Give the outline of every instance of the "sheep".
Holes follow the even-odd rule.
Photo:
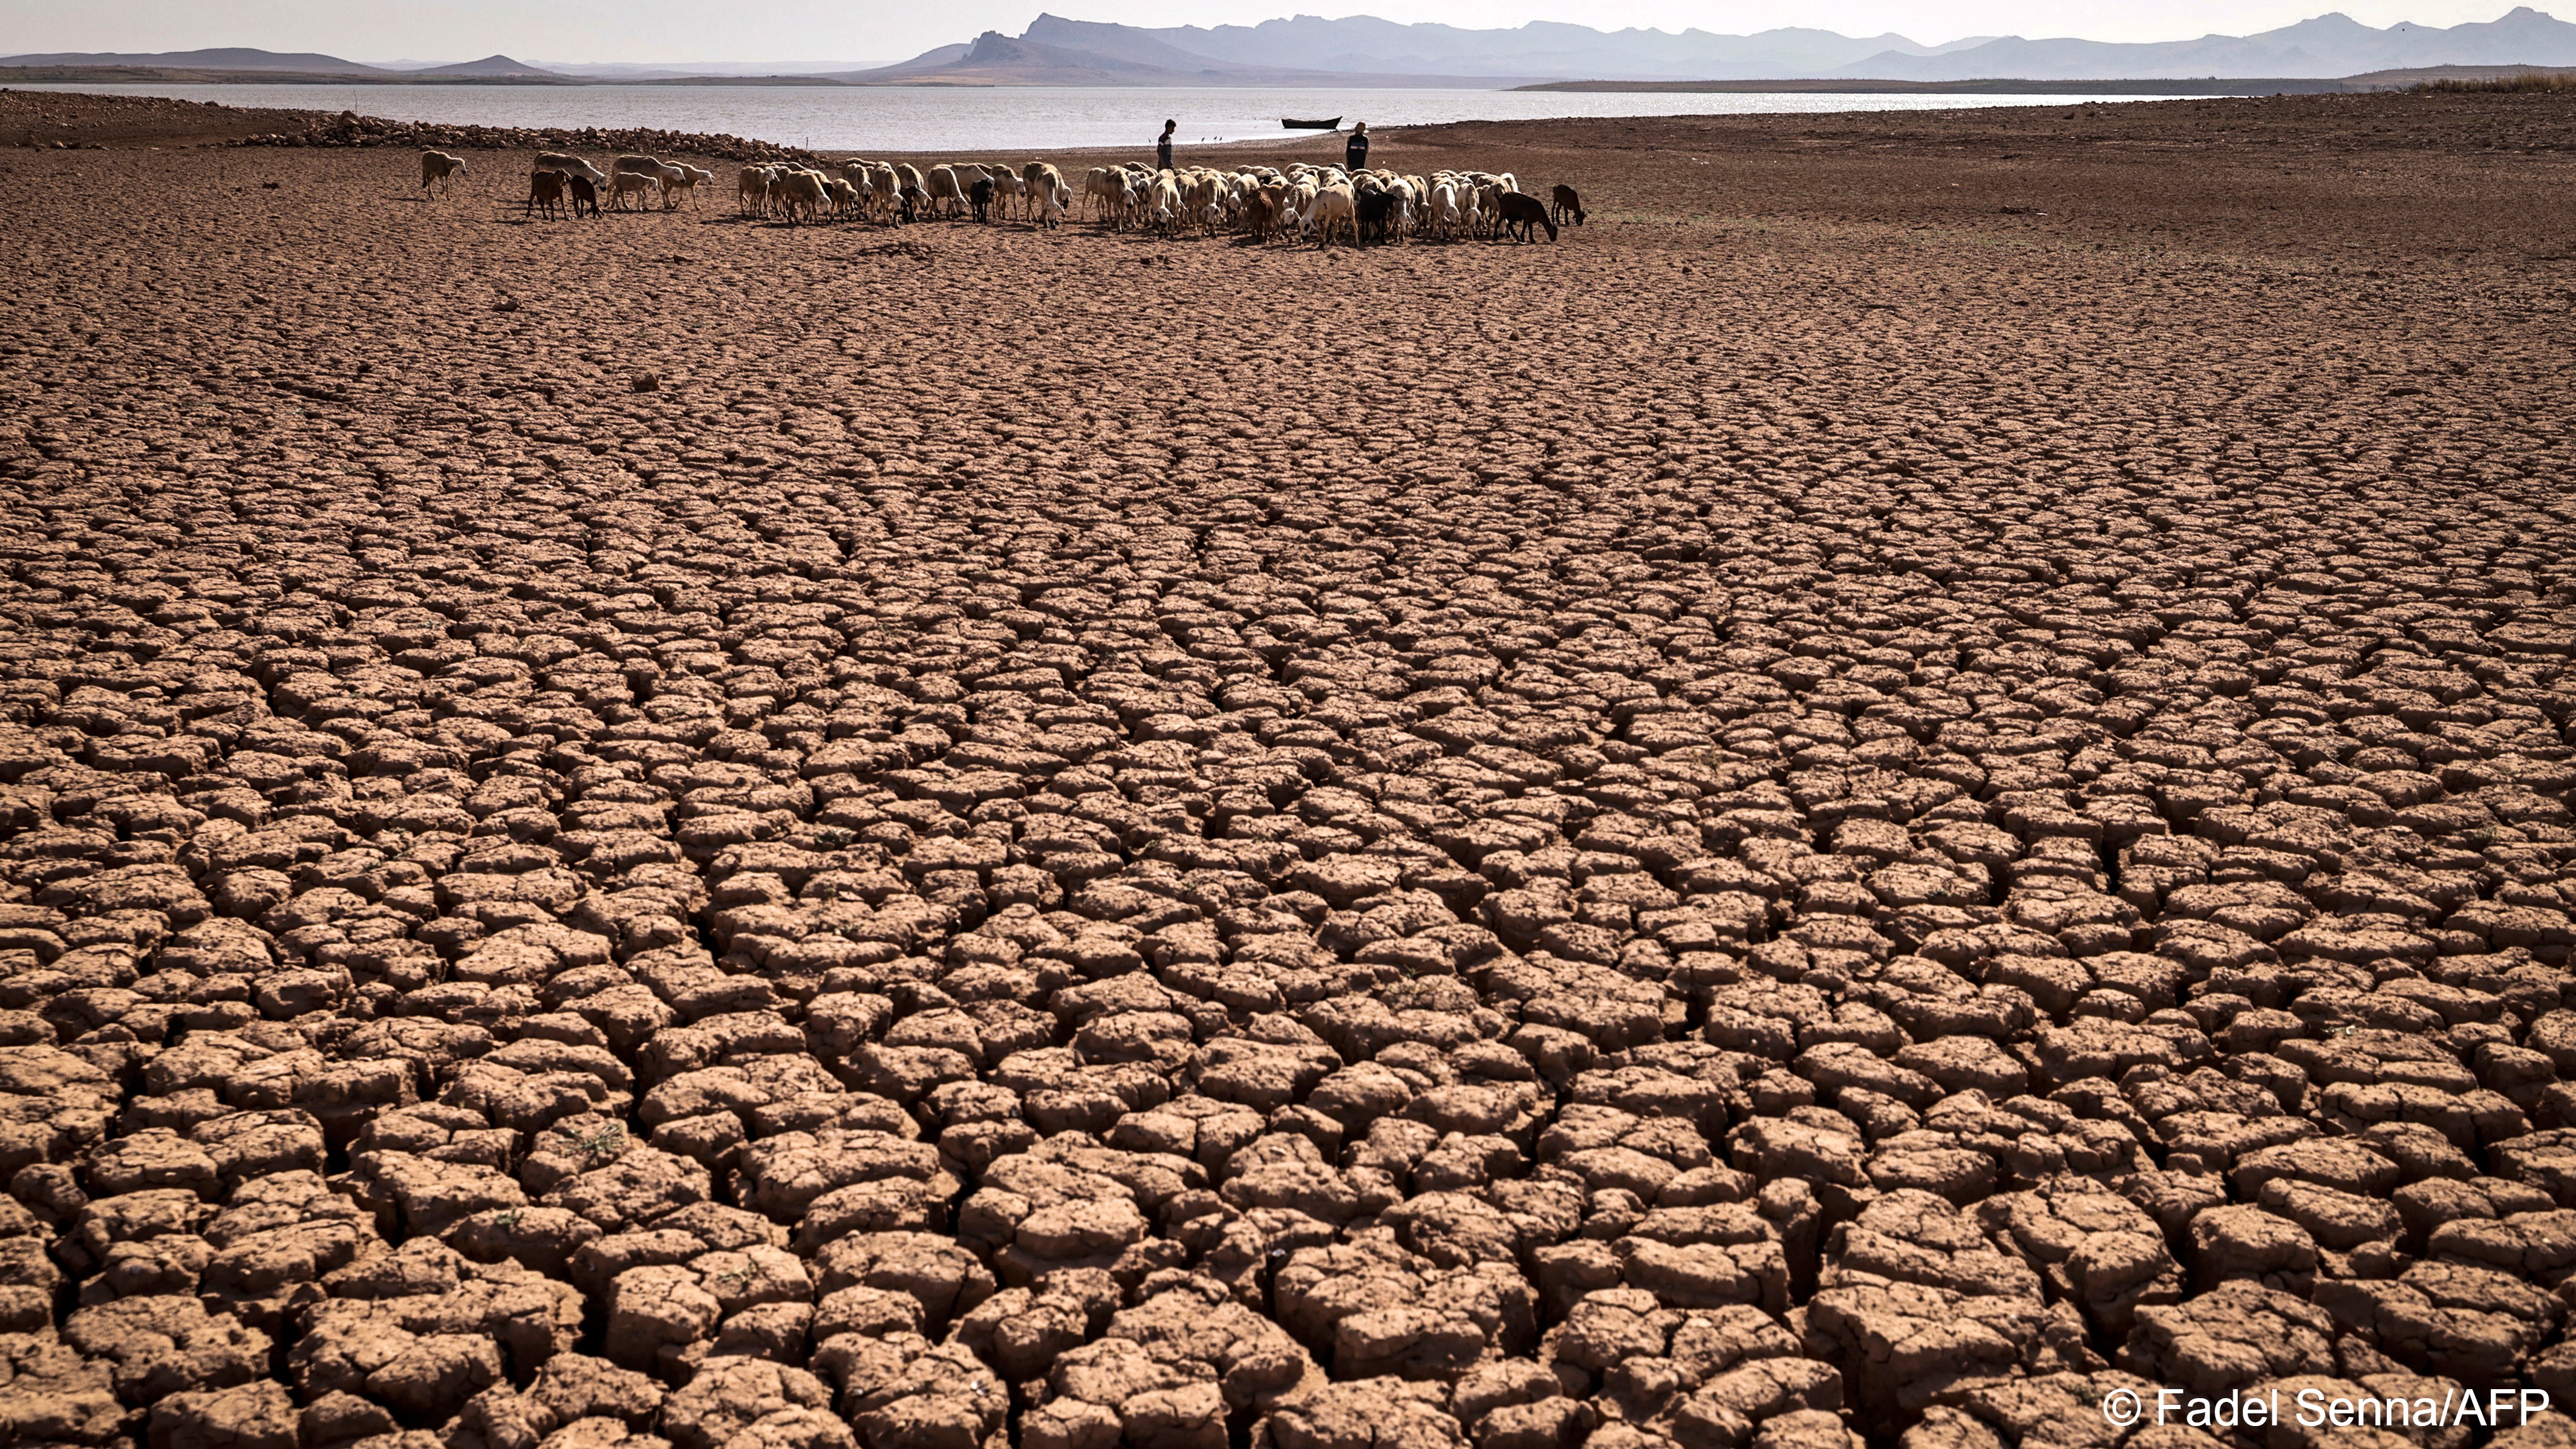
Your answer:
[[[1559,183],[1553,189],[1550,211],[1551,220],[1564,224],[1570,219],[1572,225],[1582,226],[1586,215],[1575,189]]]
[[[1033,206],[1036,225],[1043,230],[1053,230],[1061,224],[1071,198],[1070,189],[1059,183],[1033,194]]]
[[[1028,185],[1019,174],[1004,167],[985,168],[985,175],[992,188],[993,201],[1000,207],[1001,214],[1007,219],[1010,214],[1012,201],[1017,200],[1022,203],[1022,215],[1026,215],[1026,204],[1030,194]]]
[[[860,199],[857,191],[848,180],[840,178],[828,178],[825,182],[825,190],[836,215],[846,215],[857,209]]]
[[[1347,183],[1325,186],[1316,193],[1314,202],[1306,217],[1307,228],[1315,232],[1318,247],[1325,245],[1336,231],[1347,231],[1355,245],[1359,239],[1356,221],[1356,195]]]
[[[1218,183],[1214,174],[1194,171],[1176,179],[1173,184],[1178,200],[1175,210],[1179,219],[1199,226],[1204,234],[1212,234],[1216,218],[1218,191]]]
[[[595,188],[606,183],[608,177],[584,158],[564,153],[540,152],[534,163],[536,169],[553,171],[585,177]]]
[[[1285,184],[1273,184],[1262,187],[1245,199],[1245,230],[1257,241],[1267,240],[1281,229],[1291,196],[1289,189]]]
[[[1123,230],[1132,221],[1151,183],[1150,174],[1140,174],[1142,168],[1132,169],[1123,166],[1098,173],[1099,189],[1093,192],[1102,202],[1103,218],[1112,230]]]
[[[452,177],[466,173],[466,163],[462,159],[437,150],[423,150],[421,154],[421,188],[426,189],[439,182],[442,190],[452,189]]]
[[[824,178],[817,172],[800,169],[788,173],[775,190],[788,217],[793,222],[800,214],[810,219],[818,211],[825,198]]]
[[[1057,168],[1050,164],[1033,160],[1021,168],[1020,177],[1029,205],[1034,209],[1042,210],[1058,191],[1064,189],[1064,180]]]
[[[628,154],[615,158],[611,167],[611,174],[629,172],[658,175],[663,165],[658,159],[649,155]]]
[[[530,194],[523,208],[523,219],[541,207],[550,218],[558,217],[565,194],[566,175],[557,171],[541,169],[532,172]]]
[[[698,177],[705,174],[683,165],[671,164],[660,167],[657,173],[663,189],[664,210],[676,209],[675,192],[689,195],[693,209],[696,205],[694,188]]]
[[[1495,240],[1517,233],[1518,239],[1524,242],[1535,240],[1534,228],[1543,226],[1552,242],[1557,240],[1557,226],[1549,216],[1545,205],[1536,198],[1514,190],[1501,193],[1497,208],[1498,225]]]
[[[766,211],[770,184],[769,175],[764,169],[746,166],[740,169],[738,177],[737,202],[738,213],[755,215]]]
[[[1391,238],[1400,199],[1393,191],[1380,187],[1372,187],[1356,195],[1355,241],[1364,245],[1372,239],[1383,242]]]
[[[908,163],[895,165],[895,195],[904,209],[903,219],[908,221],[920,219],[928,214],[929,200],[926,178],[920,170]],[[912,193],[919,193],[918,199],[913,199]]]
[[[951,214],[951,203],[962,212],[965,196],[957,171],[953,165],[940,165],[926,174],[924,188],[942,215]]]
[[[973,219],[979,223],[989,223],[995,200],[996,183],[988,177],[977,177],[967,188]]]
[[[625,200],[630,194],[640,196],[648,191],[658,192],[662,186],[659,174],[640,171],[622,170],[612,174],[610,209],[625,210]]]
[[[853,161],[840,165],[840,181],[845,182],[851,197],[846,208],[863,218],[870,214],[878,200],[876,172],[872,163],[861,161]]]
[[[578,220],[586,206],[593,219],[600,215],[598,191],[590,176],[578,173],[566,173],[563,177],[570,191],[572,216]]]
[[[1467,194],[1462,184],[1453,179],[1436,182],[1432,188],[1428,226],[1429,233],[1435,237],[1452,235],[1466,226],[1466,212],[1461,202]]]
[[[1300,180],[1289,186],[1286,202],[1282,210],[1282,222],[1294,224],[1300,236],[1304,236],[1309,217],[1316,203],[1318,188],[1312,180]]]
[[[1178,186],[1167,172],[1154,179],[1142,198],[1143,220],[1149,229],[1169,239],[1173,236],[1182,212],[1182,199]]]

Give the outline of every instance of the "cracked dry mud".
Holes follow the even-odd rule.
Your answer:
[[[2576,585],[2566,455],[2563,164],[2481,147],[2565,130],[2563,101],[2091,108],[2053,140],[2044,116],[1455,128],[1384,150],[1582,183],[1596,221],[1554,248],[1424,245],[1354,257],[996,229],[798,230],[660,216],[516,228],[487,193],[416,203],[402,154],[13,152],[2,158],[18,301],[0,317],[0,1438],[96,1449],[1789,1449],[2211,1444],[2187,1430],[2112,1431],[2091,1407],[2110,1388],[2576,1391],[2576,993],[2569,992]],[[2461,1449],[2456,1428],[2373,1440]],[[2553,1418],[2497,1442],[2569,1443]]]

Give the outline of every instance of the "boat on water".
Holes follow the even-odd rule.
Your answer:
[[[1282,123],[1284,130],[1298,130],[1335,131],[1340,129],[1341,117],[1336,117],[1326,120],[1300,119],[1283,118]]]

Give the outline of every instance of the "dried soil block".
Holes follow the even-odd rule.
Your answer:
[[[103,140],[295,137],[171,172],[146,150],[22,151],[24,223],[0,241],[28,296],[0,340],[0,1437],[79,1446],[526,1449],[1154,1449],[1409,1443],[1446,1449],[1986,1449],[2066,1433],[2111,1386],[2576,1389],[2561,1319],[2576,1182],[2571,573],[2546,271],[2495,262],[2559,245],[2522,197],[2576,140],[2544,96],[2289,98],[1836,119],[1737,117],[1418,128],[1383,144],[1400,172],[1479,166],[1612,198],[1553,248],[1170,245],[1141,291],[1115,237],[1061,229],[702,224],[685,212],[502,226],[476,184],[570,138],[58,96],[0,103]],[[424,207],[385,204],[386,145],[473,148],[468,184]],[[527,280],[569,270],[660,295],[606,314]],[[617,148],[706,161],[771,152],[732,138],[618,134]],[[1293,297],[1308,330],[1383,346],[1283,350],[1272,299]],[[2475,165],[2500,134],[2524,148],[2512,197]],[[863,338],[815,325],[814,292],[874,320]],[[1040,299],[997,329],[993,294]]]

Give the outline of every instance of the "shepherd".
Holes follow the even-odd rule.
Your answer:
[[[1167,119],[1164,129],[1157,143],[1157,171],[1169,171],[1173,169],[1173,142],[1177,124],[1176,120]]]
[[[1365,122],[1355,122],[1346,149],[1346,169],[1354,175],[1366,170],[1369,144]]]

